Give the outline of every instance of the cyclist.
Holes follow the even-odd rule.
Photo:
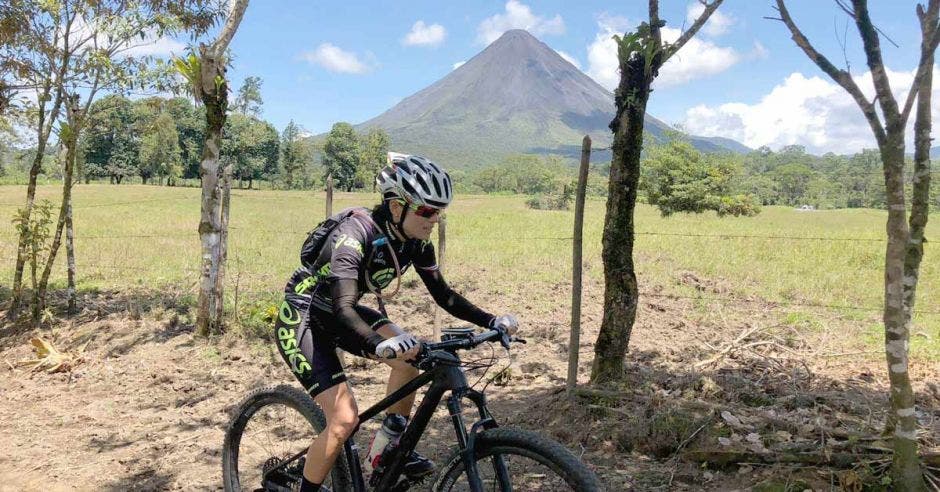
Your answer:
[[[357,403],[335,351],[337,347],[357,356],[377,358],[391,367],[386,394],[390,394],[418,375],[417,369],[408,363],[421,349],[418,340],[385,316],[381,291],[400,276],[412,263],[436,303],[455,317],[483,327],[518,328],[513,315],[495,316],[477,307],[449,287],[437,266],[434,248],[429,238],[443,211],[451,201],[453,192],[450,175],[427,158],[389,152],[387,165],[376,179],[383,201],[372,209],[349,209],[333,217],[339,222],[328,235],[315,260],[296,270],[285,288],[285,297],[275,324],[275,334],[279,351],[303,386],[324,412],[327,422],[326,429],[310,444],[303,472],[302,492],[319,490],[347,438],[358,425]],[[433,472],[434,463],[414,451],[408,458],[404,473],[411,479]],[[398,415],[408,420],[416,397],[413,393],[388,409],[388,418]],[[367,290],[377,294],[382,313],[357,303]]]

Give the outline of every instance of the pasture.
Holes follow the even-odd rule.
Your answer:
[[[637,211],[636,261],[641,292],[652,296],[689,298],[703,312],[716,303],[738,311],[773,309],[783,320],[796,320],[835,329],[840,321],[866,324],[873,350],[879,347],[885,211],[864,209],[803,212],[784,207],[768,207],[754,218],[719,218],[713,214],[683,214],[662,218],[654,208],[640,204]],[[144,288],[181,290],[194,293],[200,245],[196,231],[199,213],[199,189],[134,185],[118,186],[92,184],[75,186],[74,212],[79,290]],[[527,209],[522,196],[459,196],[447,213],[446,277],[456,285],[469,285],[487,294],[525,303],[509,309],[541,315],[566,311],[570,305],[572,211],[544,211]],[[324,194],[307,191],[234,190],[232,200],[227,296],[233,308],[238,297],[238,319],[243,321],[266,302],[274,302],[297,261],[297,251],[306,233],[324,216]],[[940,264],[928,242],[921,270],[912,341],[914,355],[940,360]],[[584,254],[585,282],[602,283],[601,241],[604,211],[604,200],[592,199],[586,205]],[[16,237],[9,219],[23,200],[24,186],[0,186],[0,213],[8,224],[0,229],[0,279],[11,280]],[[376,197],[369,193],[336,193],[334,209],[375,203]],[[37,197],[56,202],[60,187],[41,185]],[[53,277],[54,287],[65,283],[63,247]],[[935,237],[940,217],[933,213],[926,236]]]

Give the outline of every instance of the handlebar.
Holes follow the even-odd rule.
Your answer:
[[[498,340],[502,346],[508,350],[513,342],[526,344],[526,340],[511,335],[501,328],[489,328],[485,332],[474,335],[461,336],[448,340],[433,343],[421,342],[421,348],[418,355],[412,362],[417,365],[422,361],[428,358],[431,353],[435,351],[440,351],[453,352],[457,350],[469,350],[483,343]],[[392,359],[396,357],[395,351],[390,348],[386,348],[381,356],[387,359]]]

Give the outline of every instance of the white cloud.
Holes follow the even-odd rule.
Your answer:
[[[557,51],[558,54],[564,59],[573,65],[580,70],[581,66],[577,59],[574,58],[574,57],[567,53],[563,51]]]
[[[409,46],[433,46],[438,45],[443,41],[446,36],[446,30],[441,24],[434,24],[426,25],[423,20],[418,20],[412,27],[411,31],[402,39],[402,44]]]
[[[557,13],[553,18],[549,19],[533,14],[528,6],[516,0],[509,0],[505,5],[505,13],[497,14],[483,20],[477,28],[478,33],[477,41],[483,44],[489,44],[496,40],[505,32],[512,29],[524,29],[536,36],[558,34],[563,34],[565,30],[564,20]]]
[[[853,153],[865,148],[872,148],[876,146],[870,127],[854,101],[842,88],[827,78],[819,76],[808,77],[800,73],[793,73],[754,104],[732,102],[715,106],[699,105],[688,110],[683,124],[690,133],[706,136],[720,136],[732,138],[754,148],[766,145],[774,149],[787,145],[803,145],[812,153]],[[888,70],[889,79],[900,105],[904,102],[915,72],[897,72]],[[870,72],[853,78],[870,100],[874,97]],[[907,129],[908,152],[912,151],[912,114]],[[933,107],[933,119],[940,117],[940,107]],[[934,88],[933,98],[940,97],[940,88]],[[940,76],[940,70],[935,68],[934,77]]]
[[[322,43],[313,51],[302,54],[302,58],[311,63],[319,65],[331,72],[339,73],[362,74],[369,71],[370,67],[359,59],[359,57],[354,53],[346,51],[330,43]]]
[[[658,88],[681,85],[698,78],[702,78],[722,72],[741,60],[741,55],[732,48],[719,46],[709,41],[693,37],[663,66],[653,85]],[[599,31],[594,40],[588,47],[588,65],[587,74],[604,87],[613,90],[620,81],[616,42],[611,37],[616,34],[621,36],[628,28],[626,18],[602,16],[598,21]],[[663,41],[673,42],[682,34],[679,29],[663,27],[662,32]]]
[[[752,51],[748,54],[748,58],[753,59],[759,59],[761,60],[769,58],[769,51],[759,40],[754,40]]]
[[[454,70],[465,64],[467,62],[464,60],[456,62],[452,65],[452,69],[454,69]]]
[[[732,47],[720,47],[709,41],[693,37],[678,52],[672,56],[660,70],[658,78],[654,82],[654,86],[658,88],[681,85],[695,79],[710,76],[724,71],[740,61],[741,57]],[[679,29],[663,27],[662,32],[663,41],[672,42],[677,40],[682,33]]]
[[[701,30],[704,34],[711,36],[718,36],[727,32],[731,26],[735,23],[735,19],[729,15],[725,15],[720,9],[713,12],[712,14],[703,26]],[[705,6],[698,2],[694,2],[688,5],[686,22],[688,27],[692,25],[695,21],[705,10]]]

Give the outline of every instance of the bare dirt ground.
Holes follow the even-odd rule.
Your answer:
[[[595,470],[609,490],[746,490],[860,489],[861,484],[879,484],[886,461],[877,455],[887,444],[876,436],[883,424],[887,378],[882,355],[859,342],[863,323],[831,318],[782,323],[780,307],[744,299],[739,308],[692,304],[694,300],[659,297],[643,298],[628,360],[626,380],[614,386],[587,387],[594,345],[601,318],[601,285],[586,286],[579,378],[583,388],[574,399],[563,394],[567,362],[569,288],[559,284],[557,309],[547,311],[531,304],[531,292],[483,298],[478,291],[466,295],[493,311],[519,313],[530,343],[515,348],[507,378],[486,388],[491,408],[501,423],[544,432],[565,444]],[[55,322],[52,329],[32,330],[7,325],[0,340],[0,490],[217,490],[221,488],[220,449],[232,409],[249,390],[263,385],[295,382],[273,347],[273,341],[226,337],[208,342],[194,337],[178,293],[101,293],[85,297],[81,315]],[[940,370],[936,363],[914,362],[912,368],[925,446],[937,446],[940,429]],[[58,349],[74,351],[87,344],[81,363],[68,372],[51,374],[13,367],[17,361],[34,357],[28,339],[36,334],[51,340]],[[384,396],[387,369],[375,362],[355,362],[347,370],[362,410]],[[452,426],[442,412],[431,423],[431,439],[422,450],[440,462],[451,442]],[[426,302],[400,301],[389,308],[405,326],[430,326],[431,312]],[[689,272],[677,274],[676,281],[706,292],[724,290],[721,280],[702,279]],[[778,464],[772,457],[788,453],[829,457],[829,464]],[[489,372],[488,377],[511,362],[505,355]],[[721,460],[744,461],[749,464],[718,466]]]

